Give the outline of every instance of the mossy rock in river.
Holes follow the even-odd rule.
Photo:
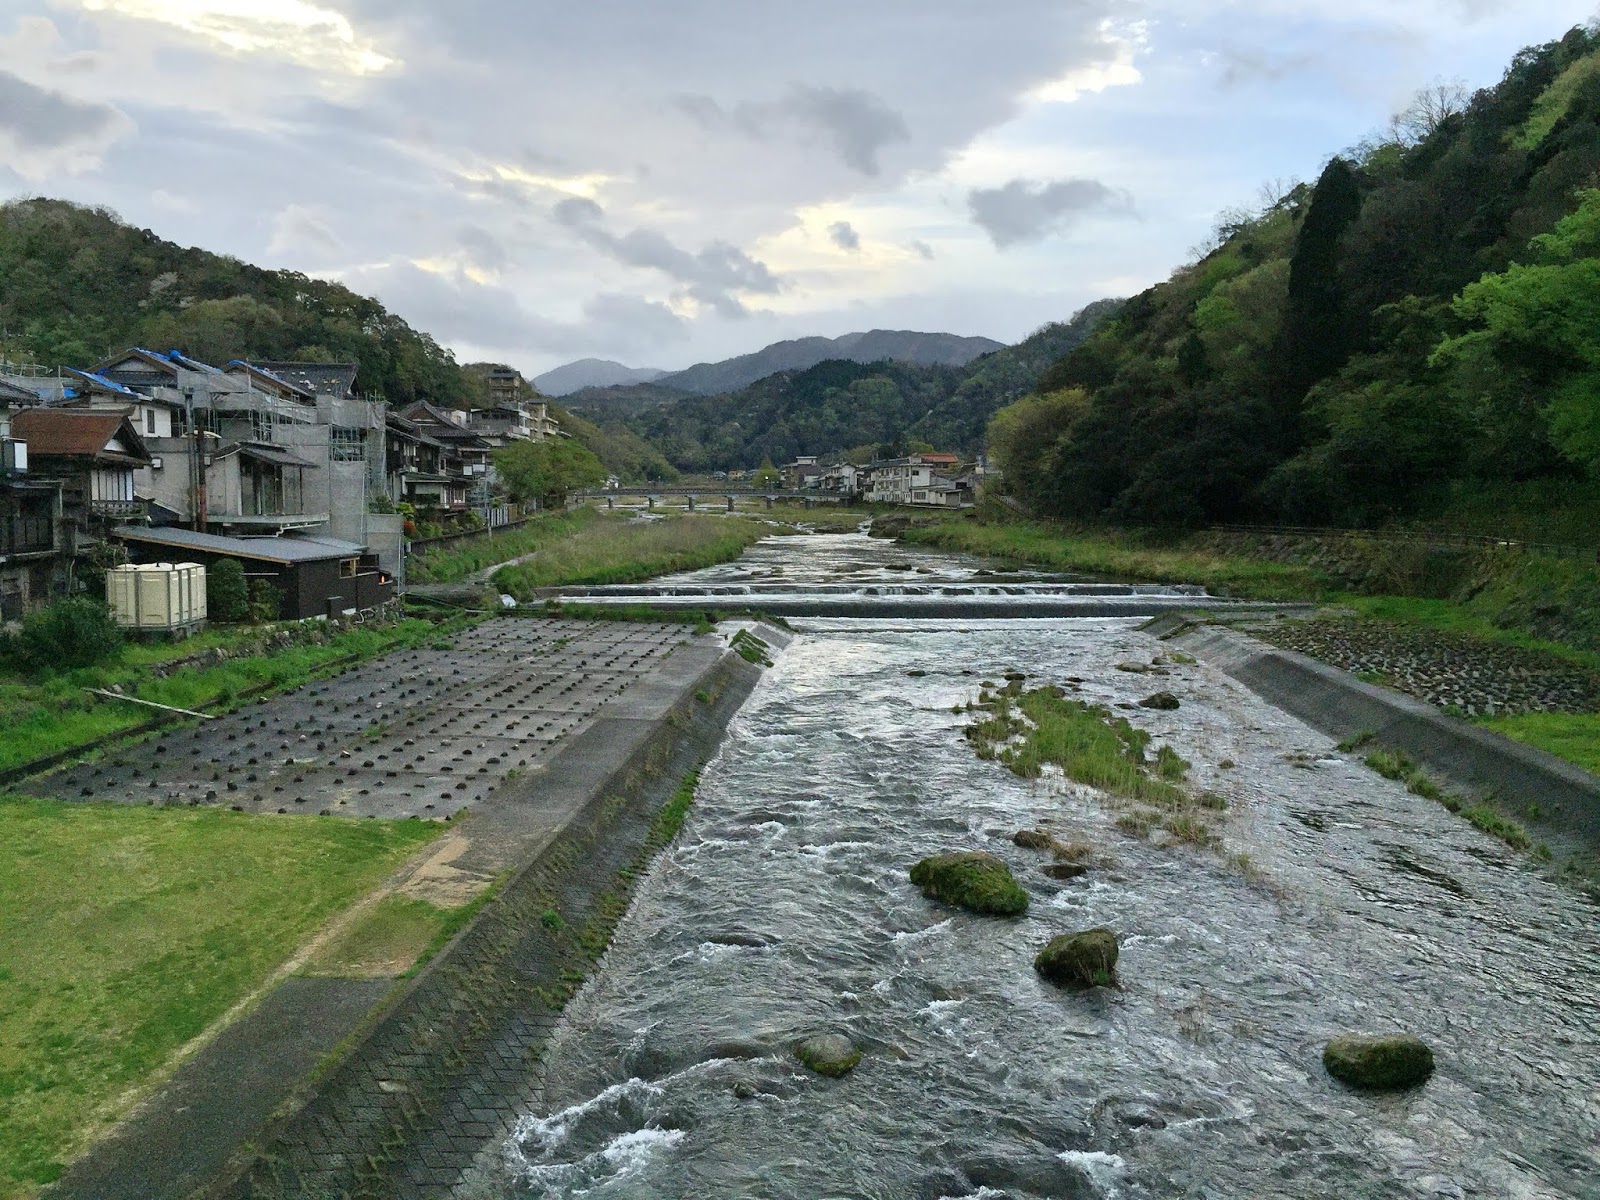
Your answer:
[[[1153,710],[1166,711],[1177,710],[1180,706],[1180,701],[1168,691],[1157,692],[1138,703],[1140,707]]]
[[[945,853],[920,860],[910,871],[911,882],[919,886],[927,897],[983,914],[1009,916],[1021,914],[1027,910],[1029,899],[1006,865],[994,855],[979,851]]]
[[[1406,1089],[1424,1083],[1434,1071],[1434,1057],[1428,1045],[1416,1037],[1405,1034],[1378,1036],[1347,1034],[1333,1038],[1324,1049],[1323,1062],[1330,1075],[1352,1087],[1374,1091],[1390,1091]]]
[[[1056,937],[1037,955],[1034,966],[1037,972],[1051,982],[1065,987],[1084,988],[1115,985],[1119,950],[1118,939],[1113,931],[1103,926]]]
[[[809,1069],[830,1078],[840,1077],[852,1070],[861,1060],[862,1054],[849,1039],[838,1033],[815,1036],[800,1043],[795,1049],[796,1058]]]

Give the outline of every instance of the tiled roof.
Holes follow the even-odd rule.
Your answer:
[[[52,408],[26,410],[13,416],[11,420],[12,436],[28,443],[30,455],[48,455],[96,457],[106,452],[107,444],[120,433],[132,434],[124,413],[117,411],[73,410]],[[144,458],[143,446],[134,436],[125,454],[132,458]]]

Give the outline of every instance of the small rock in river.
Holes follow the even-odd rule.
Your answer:
[[[1139,702],[1139,706],[1144,708],[1165,711],[1177,710],[1180,706],[1180,702],[1175,696],[1168,692],[1163,691],[1154,694]]]
[[[1053,849],[1056,845],[1056,839],[1047,831],[1035,829],[1018,831],[1012,837],[1013,843],[1020,848],[1026,849],[1045,850]]]
[[[1044,873],[1051,878],[1059,880],[1068,880],[1082,876],[1087,872],[1088,867],[1080,863],[1057,862],[1043,868]]]
[[[1035,970],[1052,983],[1068,987],[1081,988],[1113,985],[1116,981],[1116,966],[1119,955],[1118,939],[1113,931],[1103,926],[1059,936],[1051,941],[1035,959]]]
[[[735,1097],[742,1100],[753,1099],[758,1093],[756,1087],[747,1080],[740,1080],[734,1084],[732,1090]]]
[[[809,1069],[830,1078],[837,1078],[854,1069],[863,1055],[846,1036],[838,1034],[824,1034],[803,1041],[795,1049],[796,1058]]]
[[[1347,1034],[1332,1038],[1324,1048],[1323,1063],[1329,1074],[1352,1087],[1376,1091],[1400,1090],[1421,1084],[1430,1077],[1434,1069],[1432,1050],[1418,1038],[1407,1034],[1376,1036]]]

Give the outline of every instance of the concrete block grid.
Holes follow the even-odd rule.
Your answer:
[[[221,804],[247,811],[395,818],[442,818],[483,802],[510,777],[544,765],[562,742],[592,722],[602,707],[655,670],[661,659],[689,638],[687,631],[672,626],[586,623],[538,619],[489,621],[451,638],[451,649],[425,648],[401,652],[227,715],[31,781],[23,790],[55,797],[169,805]]]
[[[562,1010],[625,912],[634,881],[666,839],[658,814],[685,774],[711,757],[725,725],[753,687],[760,670],[731,655],[690,686],[711,693],[710,705],[684,696],[544,851],[509,882],[474,922],[391,1009],[357,1051],[331,1072],[311,1101],[262,1139],[259,1157],[209,1193],[213,1200],[437,1197],[449,1195],[493,1141],[504,1138],[536,1094],[541,1051]],[[614,735],[599,725],[584,736],[601,743]]]

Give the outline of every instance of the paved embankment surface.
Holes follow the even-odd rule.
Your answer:
[[[1443,631],[1406,627],[1373,620],[1323,618],[1279,621],[1251,628],[1254,635],[1281,648],[1297,651],[1353,673],[1377,676],[1386,684],[1441,707],[1454,707],[1472,716],[1511,715],[1533,712],[1587,713],[1600,711],[1600,674],[1548,653],[1493,643]]]
[[[1188,626],[1170,617],[1171,642],[1243,683],[1265,699],[1322,732],[1340,738],[1367,732],[1382,746],[1404,751],[1456,786],[1476,796],[1491,796],[1507,804],[1527,824],[1591,854],[1600,849],[1600,778],[1554,756],[1493,733],[1411,697],[1364,683],[1348,673],[1296,652],[1277,649],[1241,631],[1213,625]]]
[[[708,752],[744,692],[725,682],[714,710],[692,699],[718,667],[754,674],[715,637],[695,638],[681,626],[580,622],[518,617],[485,623],[432,649],[403,652],[232,714],[30,782],[35,794],[137,803],[226,804],[253,811],[399,819],[471,813],[390,884],[398,894],[458,905],[541,857],[573,822],[630,779],[649,758],[688,759]],[[323,1057],[371,1021],[374,1003],[395,1004],[393,979],[306,979],[282,978],[246,1015],[202,1046],[150,1100],[70,1170],[51,1195],[146,1200],[184,1196],[213,1178],[273,1112],[291,1100]],[[473,977],[469,991],[494,991],[479,944],[502,910],[496,901],[440,956],[407,995],[440,996],[449,1011],[463,970]],[[572,854],[551,861],[572,867]]]

